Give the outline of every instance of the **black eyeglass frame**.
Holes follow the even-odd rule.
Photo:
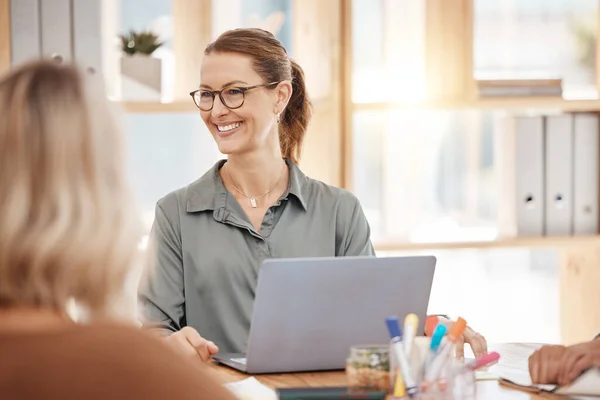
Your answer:
[[[214,106],[214,100],[216,95],[218,95],[220,99],[222,104],[226,107],[230,109],[237,109],[243,106],[245,102],[245,95],[247,91],[258,88],[272,86],[280,83],[281,81],[274,82],[261,84],[246,87],[230,86],[220,90],[216,90],[212,91],[205,89],[197,89],[189,93],[192,98],[192,100],[196,107],[202,111],[206,111],[207,112],[212,110]],[[227,105],[223,98],[222,92],[226,90],[230,90],[233,89],[241,90],[243,98],[240,105],[236,107],[231,107]],[[205,109],[200,108],[199,104],[196,103],[195,98],[195,94],[199,92],[206,92],[211,93],[212,97],[212,103],[210,108],[205,110]]]

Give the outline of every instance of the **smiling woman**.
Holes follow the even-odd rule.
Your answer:
[[[271,134],[292,94],[291,77],[282,76],[274,83],[261,83],[262,78],[254,69],[250,58],[239,54],[211,52],[204,60],[202,67],[202,81],[199,106],[202,118],[213,134],[220,151],[225,154],[247,153],[256,151],[274,153],[282,153],[297,163],[303,135],[299,134],[295,138],[287,137],[288,133],[283,128],[278,135]],[[225,88],[212,92],[205,88],[220,87]],[[229,80],[234,76],[241,77],[241,79]],[[219,94],[219,100],[215,101],[215,94]],[[281,147],[284,142],[287,147]],[[274,89],[268,90],[269,85]]]
[[[311,115],[311,105],[306,92],[303,71],[288,55],[286,50],[273,34],[260,29],[237,29],[224,33],[207,47],[200,71],[200,88],[189,93],[220,152],[228,155],[197,181],[167,195],[158,202],[148,249],[156,252],[157,266],[153,275],[144,278],[139,289],[147,325],[155,325],[171,335],[168,340],[186,353],[206,359],[217,351],[240,352],[245,350],[259,267],[265,258],[288,257],[374,255],[368,224],[356,197],[349,192],[307,177],[298,167],[303,141]]]
[[[195,91],[190,93],[195,103],[200,110],[204,112],[208,119],[204,118],[208,127],[217,127],[216,138],[228,138],[245,124],[243,120],[237,121],[227,120],[227,118],[215,118],[207,113],[213,110],[215,102],[215,97],[218,96],[222,107],[229,110],[237,110],[243,106],[248,92],[254,89],[267,88],[278,84],[281,82],[274,82],[249,86],[238,86],[241,85],[248,85],[246,81],[236,80],[224,84],[222,90],[211,90],[211,87],[205,83],[201,84],[201,89]],[[277,116],[277,123],[281,122],[279,114]],[[241,59],[242,64],[248,60]],[[241,56],[233,55],[233,57],[243,57]],[[227,154],[226,150],[221,152]],[[217,140],[217,144],[222,143]]]
[[[259,270],[263,260],[270,258],[374,256],[369,226],[358,199],[350,192],[307,177],[298,167],[303,141],[311,115],[311,105],[306,92],[303,70],[287,56],[286,50],[273,34],[260,29],[237,29],[224,33],[206,48],[200,71],[200,88],[190,93],[220,152],[228,156],[196,181],[158,200],[149,248],[157,256],[155,273],[142,279],[140,290],[141,307],[146,317],[145,325],[155,327],[168,335],[167,341],[186,354],[208,360],[217,352],[243,353],[246,349]]]

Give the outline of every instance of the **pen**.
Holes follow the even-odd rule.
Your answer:
[[[428,353],[423,366],[423,370],[420,372],[423,374],[427,371],[436,356],[437,351],[443,338],[446,334],[447,330],[446,326],[442,324],[438,324],[436,328],[430,334],[431,339],[430,340],[429,352]]]
[[[399,370],[398,371],[395,378],[393,396],[394,394],[394,397],[399,399],[405,397],[406,395],[406,390],[404,382],[402,378],[402,374]]]
[[[455,323],[451,327],[447,336],[445,336],[440,345],[438,354],[432,362],[426,373],[425,379],[423,383],[424,390],[428,385],[436,380],[446,363],[454,344],[464,331],[466,327],[466,321],[462,318],[459,317]]]
[[[401,372],[406,391],[411,397],[419,391],[412,376],[406,355],[403,349],[402,338],[402,334],[400,330],[398,319],[396,316],[386,318],[386,322],[389,333],[392,340],[392,346],[398,362],[399,370]]]
[[[412,312],[405,317],[404,326],[403,338],[404,350],[406,357],[410,359],[411,352],[414,338],[416,335],[418,327],[419,319],[417,315]]]
[[[465,370],[475,370],[494,363],[498,361],[500,357],[499,353],[495,352],[492,352],[478,358],[472,362],[465,364]]]
[[[403,341],[405,355],[409,360],[412,349],[413,340],[416,335],[418,327],[418,322],[419,320],[417,315],[413,313],[406,315],[404,323],[404,330],[402,339]],[[402,375],[399,371],[396,375],[394,386],[394,397],[399,398],[406,396],[406,390],[404,382],[402,378]]]
[[[447,331],[447,329],[445,325],[441,324],[439,324],[435,329],[432,335],[431,334],[430,349],[431,351],[436,352],[438,349],[444,336],[446,335]]]
[[[431,337],[433,334],[436,328],[439,324],[439,318],[436,316],[427,316],[425,320],[425,335],[429,337]]]
[[[438,349],[443,338],[446,335],[447,329],[445,325],[439,324],[435,329],[435,330],[431,336],[430,347],[424,367],[427,369],[431,364],[435,357]]]

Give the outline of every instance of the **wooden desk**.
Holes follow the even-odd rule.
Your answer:
[[[277,374],[255,375],[253,376],[263,384],[271,388],[286,387],[309,387],[332,386],[341,386],[348,385],[344,371],[335,372]],[[490,345],[490,351],[497,351],[501,356],[500,362],[490,370],[495,373],[501,373],[502,369],[521,368],[526,364],[528,355],[539,345],[514,343],[506,344]],[[506,388],[499,385],[498,381],[489,380],[477,382],[477,398],[487,400],[536,400],[547,399],[547,397],[540,396]],[[224,383],[233,382],[248,378],[250,376],[227,367],[212,363],[211,367],[217,379]]]

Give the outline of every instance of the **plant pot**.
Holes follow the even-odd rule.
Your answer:
[[[160,101],[161,97],[162,76],[162,60],[143,54],[135,54],[133,55],[122,55],[121,60],[122,92],[122,100],[137,101]]]

